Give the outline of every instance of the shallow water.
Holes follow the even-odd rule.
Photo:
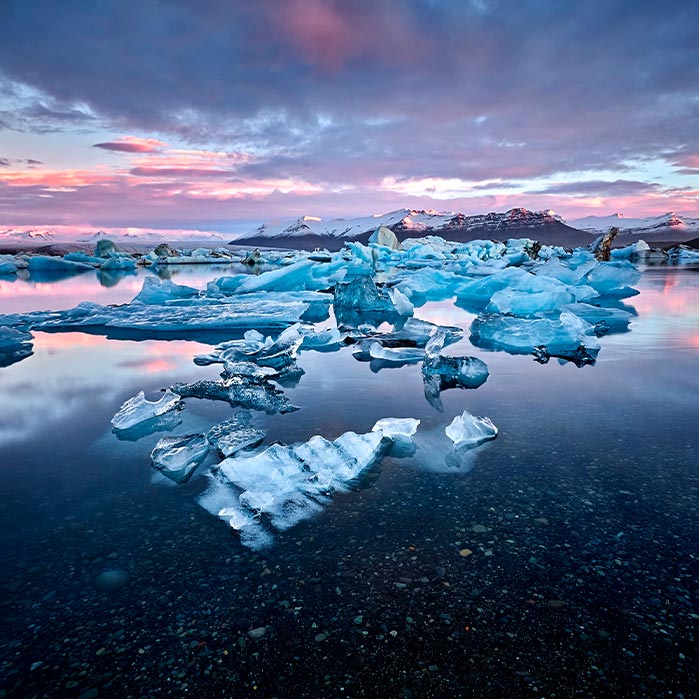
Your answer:
[[[216,377],[216,367],[197,367],[191,358],[207,346],[193,341],[120,341],[83,333],[36,334],[33,356],[0,371],[0,466],[2,473],[3,626],[0,636],[0,687],[11,696],[75,696],[94,688],[93,696],[436,696],[698,696],[698,687],[699,415],[699,268],[646,268],[636,296],[624,302],[638,313],[628,333],[604,337],[596,365],[582,367],[475,349],[466,338],[446,353],[475,355],[487,362],[491,376],[480,389],[444,391],[441,414],[425,400],[419,365],[384,369],[354,360],[349,349],[331,353],[303,352],[297,361],[306,374],[284,392],[301,410],[284,416],[255,416],[270,441],[295,442],[319,433],[331,439],[348,430],[364,433],[381,417],[420,417],[420,442],[413,458],[385,458],[380,473],[360,490],[337,495],[321,513],[276,536],[273,546],[257,553],[242,546],[233,531],[196,504],[208,481],[200,474],[184,485],[175,486],[150,468],[148,455],[162,433],[128,443],[111,434],[109,420],[124,400],[142,389],[150,396],[173,382]],[[105,287],[91,274],[55,282],[0,281],[1,312],[70,307],[83,300],[117,304],[131,299],[142,285],[142,272]],[[456,466],[444,461],[444,427],[463,409],[492,418],[501,434],[468,461]],[[189,400],[176,434],[203,431],[232,412],[226,404]],[[416,309],[418,318],[467,328],[473,316],[445,301]],[[181,270],[175,282],[199,286],[231,269],[198,267]],[[128,584],[115,591],[100,590],[99,574],[116,569],[128,572]],[[248,630],[266,627],[262,640],[250,639]]]

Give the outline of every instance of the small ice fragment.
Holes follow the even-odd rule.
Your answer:
[[[417,362],[423,359],[424,355],[424,351],[420,348],[408,347],[384,347],[379,342],[375,341],[369,345],[369,354],[372,359],[379,359],[387,361],[400,363]]]
[[[117,429],[124,430],[133,427],[141,422],[163,414],[178,407],[181,402],[181,396],[177,395],[168,389],[162,397],[157,401],[152,402],[147,400],[143,391],[141,391],[135,396],[127,400],[120,408],[111,420],[111,424]]]
[[[209,449],[209,443],[204,435],[198,434],[179,436],[166,436],[161,439],[151,453],[152,465],[161,471],[165,476],[178,483],[182,483],[188,480],[195,469],[207,456]]]
[[[486,417],[478,417],[473,415],[466,410],[460,415],[456,416],[452,422],[445,429],[445,433],[454,443],[454,449],[460,449],[466,447],[473,448],[489,440],[495,439],[498,433],[497,427]]]
[[[420,423],[420,419],[408,418],[384,418],[377,421],[372,428],[372,432],[380,431],[387,437],[393,440],[410,440],[415,434]]]
[[[228,457],[239,451],[257,446],[264,440],[265,433],[252,427],[252,414],[246,411],[240,411],[231,418],[214,425],[207,434],[207,439],[224,457]]]

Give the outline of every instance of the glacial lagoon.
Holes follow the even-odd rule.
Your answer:
[[[607,304],[630,315],[628,330],[595,336],[599,348],[587,362],[499,350],[470,335],[477,308],[452,298],[416,303],[413,317],[464,332],[440,351],[446,356],[472,356],[487,364],[488,378],[476,387],[429,391],[421,361],[391,361],[389,352],[397,343],[349,343],[297,352],[292,373],[275,384],[297,411],[251,411],[254,428],[265,434],[262,446],[303,444],[316,435],[331,441],[350,431],[364,436],[385,418],[413,418],[421,423],[402,451],[393,445],[360,477],[319,493],[312,509],[277,523],[265,520],[262,538],[233,529],[212,503],[212,470],[222,458],[213,449],[185,482],[178,483],[151,466],[151,452],[163,436],[203,434],[236,412],[226,401],[186,397],[176,420],[149,434],[118,433],[110,422],[124,402],[142,391],[154,402],[168,386],[218,380],[222,364],[194,362],[234,335],[226,332],[154,336],[80,328],[33,328],[32,354],[0,369],[0,463],[3,470],[3,625],[0,660],[0,686],[8,696],[376,696],[692,696],[699,691],[697,576],[699,541],[699,265],[640,267],[639,294]],[[3,315],[67,309],[86,301],[102,305],[128,303],[155,274],[138,269],[138,273],[0,280],[0,302]],[[457,450],[444,429],[465,412],[491,419],[498,436],[468,450]],[[173,283],[204,290],[212,279],[245,271],[241,265],[191,266],[166,270]],[[316,329],[336,327],[333,308]],[[262,512],[259,498],[245,512]]]

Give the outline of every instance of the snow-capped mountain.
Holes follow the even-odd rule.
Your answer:
[[[629,238],[635,240],[642,239],[653,242],[676,242],[688,240],[699,235],[699,218],[692,218],[677,214],[673,212],[669,212],[660,216],[641,218],[627,217],[620,213],[616,213],[608,216],[590,216],[571,221],[569,225],[596,235],[606,232],[611,227],[618,227],[625,240]]]
[[[569,227],[561,217],[550,211],[533,212],[521,207],[502,213],[492,213],[468,216],[457,212],[439,212],[431,210],[402,209],[379,215],[348,219],[334,219],[324,220],[317,217],[305,216],[292,222],[264,223],[232,243],[242,245],[316,247],[340,248],[346,240],[354,240],[365,243],[373,231],[384,225],[395,232],[399,239],[429,235],[438,235],[452,241],[463,242],[480,238],[504,240],[515,237],[532,237],[545,244],[582,245],[591,243],[591,235]]]
[[[53,231],[47,230],[25,230],[7,229],[0,231],[0,241],[5,241],[9,243],[39,243],[44,242],[48,243],[52,242],[56,239],[56,235]]]

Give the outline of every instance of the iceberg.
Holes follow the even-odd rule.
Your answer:
[[[499,431],[489,418],[485,417],[476,417],[466,410],[460,415],[456,416],[450,424],[445,429],[445,433],[450,440],[454,443],[454,448],[458,450],[466,448],[473,448],[478,446],[485,442],[496,438]]]
[[[641,272],[631,263],[625,260],[620,261],[600,262],[595,265],[587,276],[587,284],[603,296],[612,296],[622,298],[638,294],[639,292],[631,287],[641,278]]]
[[[396,314],[396,309],[387,291],[377,287],[371,276],[356,276],[351,281],[338,283],[335,288],[334,304],[335,312],[338,317],[352,311],[367,315],[373,314],[390,316]]]
[[[181,411],[172,411],[161,415],[151,417],[129,428],[123,429],[114,428],[113,432],[118,440],[125,441],[135,442],[146,436],[157,432],[168,431],[172,430],[182,422]]]
[[[394,250],[400,249],[400,244],[394,232],[385,226],[381,226],[372,233],[368,242],[374,244]]]
[[[167,279],[162,280],[155,276],[146,276],[144,280],[142,289],[134,298],[132,303],[137,302],[150,305],[160,305],[184,299],[189,299],[199,296],[199,291],[192,287],[177,284]]]
[[[206,435],[208,442],[224,457],[232,456],[238,452],[256,447],[263,441],[266,433],[252,427],[252,414],[246,411],[240,411],[232,417],[213,426]]]
[[[599,342],[591,324],[570,312],[563,311],[558,318],[541,318],[527,319],[504,315],[480,315],[471,323],[471,341],[477,346],[489,349],[503,350],[515,354],[525,354],[534,353],[542,360],[552,356],[571,360],[580,366],[594,362],[600,348]]]
[[[111,423],[115,429],[126,430],[152,418],[162,415],[181,406],[181,397],[168,389],[160,399],[152,402],[147,400],[143,391],[126,401],[112,418]]]
[[[192,434],[180,436],[166,436],[161,439],[151,453],[152,465],[170,479],[178,483],[186,482],[200,463],[206,458],[209,450],[209,444],[205,436],[200,434]]]
[[[81,272],[90,271],[94,269],[93,265],[87,263],[68,260],[61,257],[37,255],[29,257],[28,262],[28,266],[30,273],[37,272]]]

